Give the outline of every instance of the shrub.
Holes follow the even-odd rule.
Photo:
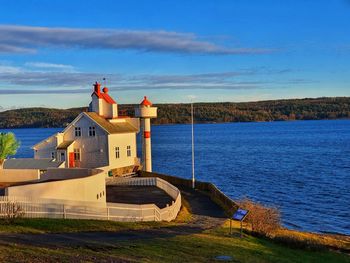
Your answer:
[[[273,237],[277,230],[281,229],[280,217],[280,213],[278,209],[273,207],[268,207],[258,203],[252,201],[248,199],[244,199],[238,202],[241,208],[245,209],[250,211],[245,220],[245,221],[251,225],[252,232],[264,235],[264,236]]]
[[[16,219],[21,218],[24,216],[24,212],[22,208],[17,202],[11,201],[7,201],[7,202],[2,204],[1,209],[1,216],[5,221],[5,222],[9,224],[13,223]]]

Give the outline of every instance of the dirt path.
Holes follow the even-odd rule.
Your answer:
[[[0,234],[0,244],[8,244],[6,243],[29,245],[45,247],[63,247],[99,245],[103,244],[104,246],[113,245],[118,241],[127,240],[149,239],[175,236],[176,235],[183,235],[195,233],[199,233],[203,231],[217,226],[223,223],[226,219],[223,210],[213,202],[211,201],[209,197],[200,192],[185,188],[180,189],[184,197],[189,203],[192,209],[193,217],[193,221],[186,225],[182,225],[145,230],[126,231],[114,232],[87,232],[71,233],[49,234]]]

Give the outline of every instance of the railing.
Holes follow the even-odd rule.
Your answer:
[[[162,189],[174,199],[173,203],[161,209],[154,204],[146,204],[142,205],[115,203],[107,203],[106,206],[101,206],[101,203],[87,202],[81,202],[64,200],[46,199],[39,199],[23,197],[5,196],[0,196],[0,217],[7,217],[14,209],[12,208],[19,208],[24,217],[31,218],[59,218],[82,219],[94,219],[120,221],[170,221],[175,219],[181,207],[181,195],[179,190],[167,182],[159,178],[107,178],[106,184],[140,186],[156,186]]]
[[[181,194],[179,190],[168,182],[160,178],[153,177],[151,178],[106,178],[106,185],[119,185],[142,186],[156,186],[161,189],[165,191],[169,196],[173,198],[173,202],[166,207],[161,209],[157,206],[153,204],[145,205],[140,205],[139,211],[142,211],[142,216],[138,216],[139,218],[143,218],[143,221],[153,218],[153,221],[170,221],[175,219],[181,207]],[[108,204],[108,206],[110,209],[112,204]],[[134,204],[129,206],[135,206]]]
[[[227,215],[232,216],[232,213],[237,210],[238,204],[220,190],[213,183],[196,181],[195,186],[196,189],[200,190],[209,195],[212,200],[224,209]],[[179,187],[183,187],[192,188],[192,180],[161,174],[150,172],[141,171],[139,174],[141,177],[152,178],[150,177],[162,179],[168,182],[172,185]]]

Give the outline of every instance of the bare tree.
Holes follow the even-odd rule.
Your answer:
[[[7,223],[13,223],[16,219],[21,218],[25,215],[24,211],[20,204],[14,201],[6,201],[8,202],[4,203],[0,206],[1,208],[1,216],[5,221]]]

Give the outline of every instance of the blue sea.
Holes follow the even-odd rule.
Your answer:
[[[213,182],[224,192],[236,200],[247,197],[265,204],[278,207],[282,213],[283,224],[289,228],[306,231],[329,233],[340,233],[350,235],[350,120],[336,120],[334,121],[307,121],[252,123],[200,124],[195,124],[195,171],[197,180]],[[191,125],[163,125],[152,127],[153,171],[173,175],[191,179]],[[12,129],[21,142],[21,147],[15,157],[32,157],[33,153],[30,147],[36,143],[61,129]]]

